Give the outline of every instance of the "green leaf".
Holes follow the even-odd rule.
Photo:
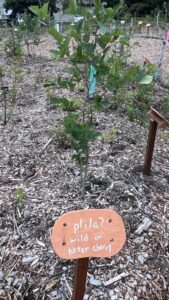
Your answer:
[[[113,32],[113,36],[114,40],[117,40],[119,37],[120,36],[122,35],[123,37],[124,33],[121,29],[117,28],[115,28],[115,30]]]
[[[88,160],[88,150],[89,144],[90,142],[95,140],[100,134],[100,133],[94,131],[89,124],[84,123],[80,124],[78,120],[79,119],[79,115],[75,114],[70,114],[64,118],[64,122],[65,132],[70,136],[71,142],[73,148],[76,152],[77,153],[73,155],[73,159],[81,166],[83,166],[87,164]]]
[[[79,141],[79,146],[84,150],[87,145],[89,141],[95,140],[100,134],[100,133],[93,131],[90,125],[85,123],[81,124],[77,123],[79,116],[75,114],[70,114],[64,118],[64,124],[66,132],[67,133],[71,135],[74,140],[75,141]]]
[[[51,87],[57,87],[57,86],[56,82],[52,82],[46,81],[44,84],[45,89],[46,88]]]
[[[50,51],[54,56],[55,60],[58,60],[60,57],[60,51],[58,50],[51,49]]]
[[[118,4],[114,6],[113,7],[113,8],[108,7],[110,8],[105,8],[106,18],[109,18],[107,19],[112,21],[117,15],[117,14],[122,7],[122,4]]]
[[[143,77],[139,82],[140,84],[147,85],[151,84],[153,80],[153,76],[151,75],[147,75]]]
[[[128,82],[132,82],[133,80],[133,83],[136,79],[138,71],[138,67],[136,66],[132,66],[131,68],[127,70],[126,75]]]
[[[49,16],[48,15],[48,11],[49,7],[48,3],[44,3],[42,7],[41,7],[34,5],[30,6],[29,9],[32,12],[42,21],[46,21],[47,20]]]
[[[111,35],[109,33],[105,33],[105,34],[100,36],[99,41],[100,44],[101,42],[101,45],[105,45],[102,47],[106,47],[106,46],[111,40]]]
[[[102,10],[102,5],[101,0],[93,0],[95,8],[96,14],[98,16],[99,16]]]
[[[92,52],[95,50],[96,46],[96,44],[90,43],[84,44],[86,43],[82,43],[82,47],[84,51],[85,50],[88,52],[94,53]]]
[[[83,18],[82,20],[81,20],[77,23],[76,28],[78,34],[83,30],[84,22]]]
[[[80,105],[81,102],[80,99],[76,99],[76,98],[74,99],[60,98],[53,95],[50,95],[49,98],[51,103],[54,104],[55,104],[62,108],[63,110],[71,112],[71,111],[75,111]]]
[[[127,104],[127,115],[130,121],[133,121],[135,117],[135,110],[133,106],[129,104],[128,106]]]
[[[48,14],[49,4],[47,3],[49,2],[45,3],[44,4],[41,8],[41,10],[42,18],[45,19],[47,18]]]
[[[70,134],[71,133],[71,129],[72,125],[78,121],[79,117],[79,116],[78,114],[74,114],[70,113],[72,114],[68,114],[68,116],[64,117],[64,126],[67,134]]]
[[[68,57],[69,53],[69,45],[71,37],[68,35],[67,36],[65,40],[64,40],[60,46],[60,58],[63,58],[66,54]]]
[[[84,33],[83,40],[86,44],[87,43],[89,42],[90,37],[90,33],[86,33],[85,35]]]
[[[72,89],[75,85],[71,79],[63,79],[60,77],[58,77],[56,85],[58,88],[68,88]]]
[[[63,41],[64,37],[61,33],[56,30],[56,28],[52,27],[50,28],[49,29],[49,34],[54,38],[60,43]]]
[[[114,12],[113,8],[109,8],[111,7],[105,9],[105,10],[107,17],[111,18],[112,19],[113,19],[115,15],[114,16]]]
[[[70,0],[69,3],[69,10],[68,10],[70,14],[75,15],[77,14],[77,5],[76,0]]]
[[[107,25],[103,23],[98,22],[98,25],[102,33],[110,33],[111,31],[110,27]]]
[[[130,40],[129,36],[122,36],[121,38],[120,36],[119,42],[123,45],[127,45],[128,47],[129,43],[129,38]]]
[[[100,110],[108,108],[109,104],[108,101],[102,100],[102,97],[100,95],[96,95],[94,98],[94,106],[96,110]]]
[[[145,70],[141,70],[139,69],[136,76],[136,81],[139,82],[142,80],[143,80],[143,79],[146,75]]]
[[[56,96],[52,95],[49,96],[50,103],[58,105],[59,104],[63,101],[67,101],[67,99],[65,98],[60,98]]]
[[[109,53],[105,53],[107,54],[103,57],[103,61],[106,66],[109,62],[110,56],[110,54]]]
[[[38,7],[39,6],[33,5],[29,7],[29,10],[37,16],[39,16],[39,12],[40,8]]]

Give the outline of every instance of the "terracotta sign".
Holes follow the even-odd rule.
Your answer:
[[[122,218],[115,212],[108,209],[91,209],[85,210],[74,211],[67,213],[63,215],[55,222],[52,233],[52,244],[54,249],[58,256],[64,259],[77,259],[87,257],[107,257],[116,255],[122,248],[126,240],[126,236],[124,224]]]

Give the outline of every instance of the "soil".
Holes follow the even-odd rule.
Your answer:
[[[51,245],[51,231],[55,221],[59,216],[69,211],[91,208],[109,208],[119,213],[123,218],[127,234],[127,241],[122,251],[114,257],[102,259],[90,259],[87,280],[86,291],[84,299],[140,300],[144,299],[159,300],[169,300],[169,238],[168,234],[169,226],[169,130],[159,128],[157,132],[151,175],[147,176],[143,175],[143,169],[149,124],[148,119],[144,127],[135,122],[130,122],[120,109],[115,111],[107,111],[95,114],[95,128],[103,134],[91,147],[89,171],[84,200],[81,199],[80,188],[80,174],[78,166],[72,160],[72,151],[69,144],[61,134],[57,137],[53,134],[56,129],[60,127],[60,123],[66,113],[49,103],[44,85],[45,81],[65,73],[64,69],[66,61],[55,63],[51,60],[48,50],[52,43],[47,41],[40,46],[33,60],[29,58],[25,58],[22,63],[24,74],[17,86],[17,98],[14,111],[6,126],[1,123],[0,128],[0,260],[0,299],[22,299],[26,300],[57,299],[64,300],[72,298],[74,261],[63,260],[56,256]],[[159,47],[156,47],[157,40],[141,39],[142,49],[135,47],[133,57],[137,56],[142,59],[143,51],[150,62],[156,62],[159,55]],[[138,229],[146,217],[150,225],[138,234]],[[113,128],[117,130],[112,140],[104,138]],[[156,98],[164,92],[158,84],[156,92]],[[11,87],[12,81],[9,71],[6,83]],[[4,55],[1,55],[1,64],[8,64]],[[58,90],[59,96],[67,94],[66,90]],[[161,67],[165,72],[165,64]],[[168,48],[166,54],[168,60]]]

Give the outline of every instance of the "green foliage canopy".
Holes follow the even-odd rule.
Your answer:
[[[45,0],[5,0],[4,7],[7,10],[12,10],[11,18],[15,18],[17,14],[21,14],[25,12],[25,11],[29,11],[28,8],[29,6],[33,5],[37,5],[41,6],[46,2],[48,2]],[[55,12],[57,12],[56,4],[57,0],[49,0],[49,8],[51,15]]]

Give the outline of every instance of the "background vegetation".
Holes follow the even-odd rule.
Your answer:
[[[48,1],[42,0],[5,0],[4,8],[7,10],[12,10],[12,14],[11,17],[14,18],[15,18],[17,14],[21,14],[25,12],[26,11],[28,11],[28,7],[32,5],[43,5],[43,4]],[[57,0],[49,0],[49,8],[51,15],[55,12],[57,12],[56,4]]]
[[[165,8],[169,7],[169,2],[164,0],[145,0],[141,1],[133,0],[125,0],[125,2],[128,8],[131,13],[137,13],[138,15],[151,14],[157,9],[165,10]]]
[[[138,16],[141,16],[146,14],[150,14],[154,13],[155,10],[160,10],[164,12],[169,9],[169,1],[167,0],[145,0],[141,1],[135,0],[108,0],[106,1],[102,0],[102,2],[107,3],[107,7],[112,7],[116,5],[120,2],[122,2],[126,7],[129,12]],[[11,9],[13,10],[12,17],[16,17],[17,13],[22,13],[26,10],[27,10],[30,5],[42,5],[46,2],[48,1],[45,0],[5,0],[5,4],[4,6],[7,10]],[[59,1],[57,0],[49,0],[49,7],[51,14],[58,11],[57,10],[56,5]],[[78,0],[79,5],[87,4],[88,6],[92,6],[94,1],[93,0],[89,0],[88,2],[82,0]],[[66,0],[60,0],[60,4],[61,3],[62,3],[64,8],[68,7],[70,1]]]

